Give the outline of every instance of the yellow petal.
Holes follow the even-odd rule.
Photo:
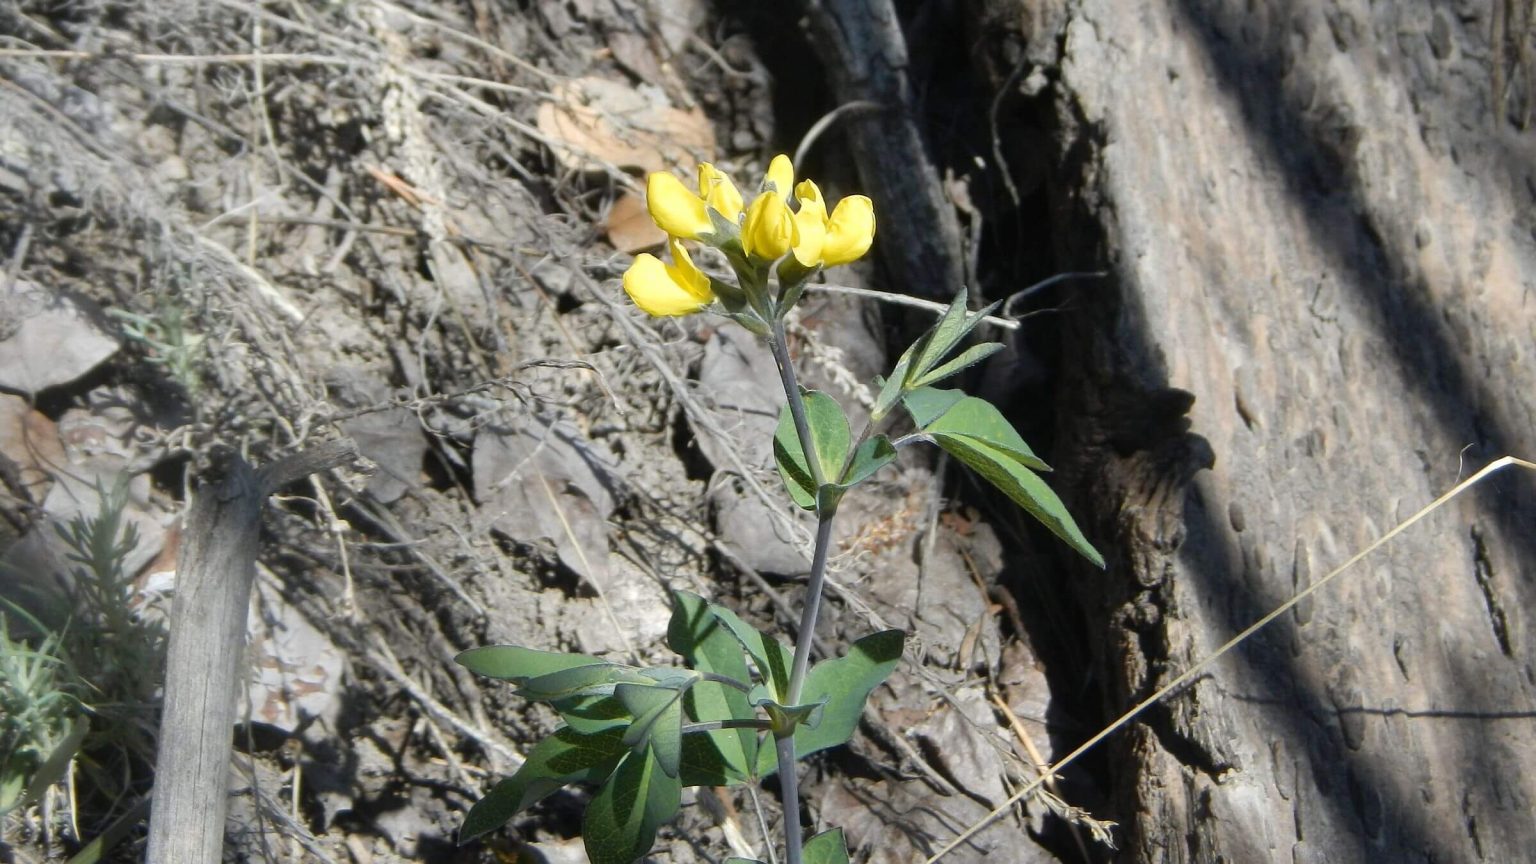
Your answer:
[[[799,237],[793,248],[796,260],[805,267],[813,267],[820,263],[827,229],[828,218],[824,201],[816,184],[808,179],[795,186],[795,195],[799,202],[799,210],[794,215]]]
[[[737,188],[727,175],[715,168],[712,164],[705,162],[698,165],[699,193],[706,202],[729,221],[736,224],[743,210],[743,199]]]
[[[680,240],[672,237],[668,243],[674,263],[667,268],[669,274],[678,285],[697,299],[703,306],[713,301],[714,297],[709,278],[696,266]]]
[[[762,188],[766,190],[772,188],[782,196],[787,198],[793,185],[793,166],[788,156],[779,153],[771,161]]]
[[[708,215],[705,201],[691,191],[674,175],[664,172],[653,172],[647,176],[647,208],[655,223],[670,235],[690,239],[697,239],[713,230],[713,225]]]
[[[647,253],[641,253],[623,275],[624,290],[635,304],[643,311],[653,316],[674,316],[694,313],[706,306],[708,301],[703,301],[685,285],[680,283],[674,276],[675,267],[669,267],[655,257]]]
[[[749,255],[760,260],[771,261],[783,256],[798,241],[798,232],[795,220],[784,199],[778,192],[770,190],[762,193],[753,201],[746,215],[742,231],[742,246]]]
[[[822,263],[828,267],[848,263],[862,257],[870,248],[875,231],[875,221],[872,203],[868,196],[854,195],[842,199],[835,208],[827,224],[827,234],[821,251]]]

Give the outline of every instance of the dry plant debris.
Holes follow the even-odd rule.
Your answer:
[[[509,860],[523,844],[551,860],[570,860],[572,821],[557,803],[489,847],[452,848],[462,812],[553,720],[447,663],[464,646],[502,641],[661,659],[657,627],[669,588],[699,590],[765,619],[780,615],[809,538],[788,511],[768,464],[745,464],[721,443],[760,433],[763,406],[751,401],[763,363],[704,322],[651,324],[618,298],[625,256],[655,242],[629,228],[638,169],[688,169],[704,155],[750,165],[766,143],[765,82],[745,40],[711,48],[702,2],[540,2],[518,11],[496,4],[374,0],[332,4],[132,2],[58,5],[0,2],[0,292],[0,444],[3,594],[46,617],[68,606],[54,527],[99,509],[101,487],[130,476],[125,518],[137,528],[130,607],[152,618],[174,587],[179,515],[210,446],[223,442],[263,461],[345,433],[377,467],[370,475],[340,472],[283,490],[267,512],[230,830],[230,855],[249,860]],[[916,463],[880,490],[852,495],[824,642],[888,623],[908,629],[922,648],[865,717],[873,739],[855,739],[853,775],[830,761],[811,798],[878,848],[892,822],[906,823],[917,849],[969,822],[1034,769],[1012,754],[1010,729],[987,712],[975,671],[997,664],[1001,629],[954,542],[922,543],[935,478]],[[142,754],[130,754],[120,790],[92,789],[88,770],[6,821],[6,849],[54,860],[125,822],[108,856],[136,861],[143,832],[132,807],[152,788]],[[845,348],[842,357],[813,357],[811,385],[834,389],[884,364],[882,339],[864,300],[815,295],[800,322]],[[690,808],[661,861],[715,861],[743,843],[761,848],[755,802],[740,796],[714,812]],[[1031,861],[1006,824],[971,841],[993,861]],[[929,765],[928,748],[975,753],[982,763]],[[897,812],[913,796],[931,804],[931,825]],[[910,614],[917,593],[937,600],[923,620]],[[73,694],[90,705],[88,674]]]

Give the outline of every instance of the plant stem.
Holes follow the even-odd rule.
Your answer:
[[[803,399],[788,350],[784,325],[781,317],[773,316],[772,332],[767,341],[774,356],[798,438],[812,474],[814,484],[818,491],[825,482],[821,465],[810,430]]]
[[[824,590],[826,565],[831,539],[832,522],[835,514],[827,513],[819,516],[814,552],[794,655],[789,685],[788,699],[791,706],[800,703],[805,676],[808,670],[810,652],[814,638],[814,631]]]
[[[812,561],[796,644],[787,697],[789,705],[799,704],[805,679],[825,582],[826,564],[830,548],[835,508],[822,508],[820,490],[826,481],[809,427],[803,400],[788,351],[782,317],[774,316],[772,333],[768,340],[776,361],[796,431],[817,489],[818,523]],[[800,820],[796,750],[793,734],[774,737],[783,802],[786,848],[786,864],[801,864],[803,836]]]
[[[786,864],[802,864],[802,831],[799,808],[798,782],[794,739],[792,734],[775,738],[775,742],[783,804],[783,813],[786,842],[785,857]]]

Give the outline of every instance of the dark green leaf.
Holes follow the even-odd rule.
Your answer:
[[[849,864],[849,854],[842,829],[836,828],[817,834],[805,843],[802,850],[802,864]]]
[[[464,843],[500,827],[519,812],[572,782],[596,780],[608,775],[627,751],[622,742],[622,729],[616,728],[593,734],[583,734],[570,727],[564,727],[542,741],[528,753],[527,759],[517,772],[501,781],[470,809],[459,832],[459,842]]]
[[[611,695],[579,696],[551,702],[552,706],[558,711],[569,726],[583,733],[591,733],[621,725],[626,725],[632,720],[632,716],[618,699]]]
[[[681,786],[677,778],[669,776],[660,768],[650,748],[638,752],[630,752],[621,762],[587,807],[583,822],[583,840],[591,864],[630,864],[651,850],[658,827],[676,814],[680,805]]]
[[[1016,455],[994,447],[975,438],[934,436],[938,444],[1001,490],[1069,545],[1098,567],[1104,568],[1104,559],[1083,534],[1059,498],[1044,481],[1017,459]]]
[[[709,733],[697,732],[683,734],[679,778],[682,786],[730,786],[739,785],[750,779],[749,770],[755,768],[756,752],[756,731],[749,730],[721,730]],[[723,731],[744,732],[753,736],[754,748],[752,752],[754,763],[747,767],[731,760],[742,758],[737,754],[728,760],[720,745],[723,740],[729,749],[731,738],[716,737]]]
[[[709,609],[716,617],[740,643],[757,666],[759,674],[763,677],[770,697],[776,701],[785,701],[793,658],[792,651],[776,639],[766,636],[740,619],[733,611],[711,603]]]
[[[911,386],[919,387],[934,384],[986,359],[1004,347],[1002,343],[988,342],[974,345],[953,358],[919,377],[913,381]]]
[[[745,682],[751,679],[743,646],[710,610],[710,604],[698,595],[679,591],[674,594],[675,606],[668,630],[668,645],[695,669]],[[689,692],[685,706],[695,720],[747,719],[755,715],[745,692],[710,681],[700,681]],[[718,730],[687,737],[711,739],[737,782],[749,776],[755,766],[758,743],[756,732],[750,729]]]
[[[458,654],[454,660],[474,673],[488,677],[512,681],[518,683],[529,678],[540,676],[575,667],[604,663],[600,658],[580,654],[545,651],[510,645],[493,645],[469,649]]]
[[[678,775],[682,741],[682,698],[685,691],[668,687],[658,687],[630,684],[618,684],[614,694],[636,718],[624,735],[623,742],[633,749],[651,748],[661,769],[673,778]]]
[[[955,440],[958,446],[967,446],[967,441],[974,440],[1006,453],[1024,465],[1038,471],[1050,471],[1049,466],[1036,456],[998,409],[985,400],[965,395],[959,391],[923,388],[909,394],[904,401],[920,430],[942,446],[944,440]]]
[[[832,482],[840,473],[851,446],[851,435],[848,423],[840,405],[831,397],[819,391],[804,391],[803,398],[807,422],[824,481]],[[788,404],[782,408],[774,439],[775,462],[794,502],[804,509],[815,509],[817,491],[813,473],[800,441]]]
[[[895,459],[896,455],[895,449],[884,435],[875,435],[867,440],[855,451],[846,471],[837,485],[843,490],[858,484]]]
[[[905,636],[900,630],[888,630],[866,636],[853,644],[845,656],[816,664],[808,672],[803,688],[802,703],[825,702],[820,722],[813,728],[802,725],[795,735],[797,755],[802,756],[845,743],[851,738],[869,693],[889,676],[900,659]],[[771,748],[763,748],[759,754],[759,773],[765,775],[776,769],[776,755]]]

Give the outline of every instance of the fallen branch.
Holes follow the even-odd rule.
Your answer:
[[[214,453],[214,466],[197,492],[186,525],[173,606],[147,857],[149,862],[216,862],[222,857],[234,718],[245,650],[246,627],[263,503],[274,491],[308,475],[347,463],[357,458],[356,446],[349,438],[314,447],[255,471],[232,449]]]

